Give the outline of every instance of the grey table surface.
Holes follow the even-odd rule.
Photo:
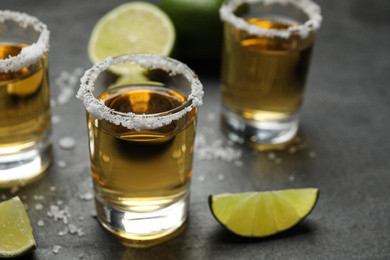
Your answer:
[[[219,86],[219,67],[193,65],[205,87],[204,107],[200,108],[198,134],[208,142],[195,151],[190,212],[187,228],[178,236],[164,243],[148,249],[138,249],[126,248],[104,231],[93,216],[94,204],[87,196],[92,192],[90,174],[85,113],[82,103],[74,97],[64,104],[53,102],[52,113],[56,120],[53,129],[54,161],[44,178],[16,192],[27,206],[38,248],[23,259],[262,259],[390,259],[390,26],[390,1],[380,0],[327,0],[317,0],[323,9],[324,21],[317,38],[312,60],[305,99],[301,114],[300,136],[307,147],[293,154],[286,151],[274,153],[279,160],[269,160],[269,153],[254,151],[248,148],[230,145],[221,132],[219,120],[220,103]],[[207,200],[209,194],[293,188],[320,187],[320,198],[313,212],[302,222],[292,229],[279,235],[265,239],[244,239],[228,233],[216,222],[209,210]],[[76,68],[88,69],[91,65],[87,53],[87,44],[91,30],[101,16],[124,1],[120,0],[70,1],[26,0],[0,0],[0,9],[20,10],[38,17],[47,24],[51,31],[50,74],[52,100],[56,101],[61,91],[57,83],[67,72],[77,78]],[[71,215],[68,222],[84,232],[82,236],[70,234],[60,236],[66,225],[47,216],[50,206],[58,203],[61,209],[68,208]],[[235,161],[225,161],[220,158],[205,160],[201,151],[216,143],[239,153]],[[76,146],[72,149],[60,149],[59,140],[66,136],[76,139]],[[0,190],[1,200],[14,196],[9,190]],[[52,251],[55,245],[61,246],[57,255]],[[69,83],[70,88],[77,89],[76,84]],[[37,225],[42,219],[44,226]]]

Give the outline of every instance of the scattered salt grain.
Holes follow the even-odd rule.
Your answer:
[[[68,103],[73,97],[74,99],[75,91],[75,87],[79,85],[78,84],[80,78],[83,73],[84,69],[80,68],[75,68],[72,72],[62,71],[59,76],[55,79],[55,83],[59,89],[59,95],[57,96],[57,100],[56,100],[59,105],[64,105]]]
[[[52,186],[49,188],[51,192],[54,192],[58,189],[54,186]]]
[[[214,112],[210,112],[207,117],[207,120],[210,122],[214,121],[216,117],[216,114]]]
[[[316,152],[312,151],[310,152],[309,153],[309,157],[313,159],[317,157],[317,156]]]
[[[58,245],[54,245],[53,248],[53,253],[58,254],[60,250],[62,247]]]
[[[39,211],[43,209],[43,204],[39,203],[38,203],[36,204],[35,205],[35,210]]]
[[[292,174],[291,176],[288,177],[290,178],[288,178],[290,182],[292,182],[296,179],[295,178]]]
[[[94,210],[93,209],[90,213],[91,217],[92,217],[96,218],[97,216],[97,212]]]
[[[291,146],[290,148],[289,146],[288,152],[291,154],[295,154],[297,151],[297,147],[293,146]]]
[[[34,200],[39,201],[44,200],[44,196],[42,195],[35,195],[33,196]]]
[[[84,230],[83,232],[83,228],[82,230],[81,228],[77,230],[77,233],[78,237],[81,237],[85,235]]]
[[[59,206],[63,205],[63,201],[61,200],[59,200],[55,203]]]
[[[61,122],[61,117],[58,115],[53,115],[51,119],[52,124],[57,124]]]
[[[275,158],[275,163],[277,164],[281,164],[282,163],[282,159],[280,158]]]
[[[236,160],[238,161],[234,161],[234,165],[238,167],[243,167],[244,163],[242,161]]]
[[[70,234],[73,234],[77,233],[78,230],[76,226],[72,224],[69,224],[69,230]]]
[[[218,181],[222,181],[221,182],[225,180],[225,176],[223,174],[219,174],[217,177]]]
[[[276,159],[276,154],[272,152],[271,152],[267,154],[267,156],[269,160],[273,160]]]
[[[47,216],[54,219],[55,221],[62,220],[66,215],[66,217],[70,217],[71,216],[69,210],[69,209],[66,205],[62,210],[59,206],[55,205],[50,205],[50,209],[47,213]]]
[[[39,227],[43,227],[45,224],[43,220],[38,220],[37,224]]]
[[[210,145],[203,133],[201,133],[196,137],[195,144],[195,153],[200,160],[205,160],[210,161],[215,160],[219,160],[230,163],[239,160],[242,154],[242,151],[231,146],[225,146],[223,140],[216,140]]]
[[[7,198],[7,196],[3,194],[1,196],[1,200],[6,200]]]
[[[61,160],[60,159],[57,163],[57,165],[58,167],[63,169],[67,167],[67,163],[65,161]]]
[[[67,225],[68,223],[68,217],[66,215],[61,219],[63,220],[63,224]]]
[[[64,236],[68,234],[69,233],[69,229],[66,225],[66,227],[64,227],[64,229],[58,232],[59,237],[60,236]]]
[[[71,137],[67,136],[65,137],[63,137],[59,139],[59,146],[63,149],[73,149],[75,147],[76,143],[75,139]]]
[[[203,182],[205,178],[204,177],[203,175],[202,175],[198,177],[198,181],[201,182]]]
[[[86,192],[88,193],[82,194],[80,195],[80,199],[83,200],[88,201],[93,199],[94,198],[94,194],[90,192]]]

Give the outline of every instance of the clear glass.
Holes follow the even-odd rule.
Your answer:
[[[1,11],[0,16],[5,19],[0,23],[0,144],[0,188],[22,186],[41,177],[51,162],[52,154],[50,135],[51,129],[51,119],[48,68],[48,32],[46,26],[33,17],[15,12]],[[23,27],[18,21],[28,20],[32,23]]]
[[[223,103],[222,122],[223,129],[229,139],[262,150],[283,149],[296,136],[299,120],[299,112],[303,99],[306,80],[316,31],[321,21],[320,10],[318,6],[309,1],[285,1],[281,4],[277,1],[258,1],[233,0],[225,2],[221,9],[221,17],[224,22],[224,40],[222,60],[222,79],[221,90]],[[309,4],[299,6],[303,2]]]
[[[91,164],[97,214],[102,225],[125,244],[134,247],[147,247],[164,241],[183,229],[188,215],[189,193],[192,170],[197,108],[193,106],[191,82],[179,74],[173,75],[160,68],[144,71],[144,78],[139,82],[113,84],[112,74],[105,72],[101,73],[93,84],[93,92],[97,99],[104,102],[104,106],[110,108],[110,115],[103,116],[103,109],[96,108],[92,111],[87,111],[87,115]],[[142,126],[134,123],[134,128],[124,126],[127,121],[130,125],[137,120],[151,122]],[[174,117],[179,114],[183,115],[174,120],[162,120],[160,125],[152,128],[153,124],[164,118]],[[124,59],[137,56],[136,54],[114,58],[114,62],[119,59]],[[155,55],[162,60],[172,61],[173,60]],[[150,54],[146,59],[153,59],[156,57]],[[199,80],[191,73],[194,82]],[[137,119],[131,118],[135,115],[141,116]],[[87,100],[86,107],[90,106]]]

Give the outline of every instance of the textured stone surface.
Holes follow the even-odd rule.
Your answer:
[[[22,189],[17,193],[27,205],[37,243],[37,251],[23,259],[218,259],[390,259],[390,121],[390,1],[373,1],[359,0],[331,1],[319,0],[324,16],[324,22],[316,41],[302,114],[300,135],[306,144],[306,148],[295,153],[277,152],[278,163],[269,159],[269,153],[257,153],[243,147],[233,147],[242,151],[241,159],[242,165],[220,160],[204,161],[195,153],[190,212],[190,219],[184,232],[165,243],[148,249],[133,249],[124,247],[102,229],[92,214],[94,209],[93,200],[88,200],[91,187],[85,113],[81,102],[73,98],[67,104],[54,106],[52,112],[57,118],[53,128],[54,147],[55,151],[54,162],[43,179]],[[240,238],[228,233],[213,218],[207,205],[207,195],[213,193],[307,187],[320,187],[320,198],[316,207],[308,217],[293,229],[272,238],[251,240]],[[63,71],[72,72],[77,66],[87,70],[91,65],[87,56],[86,47],[91,29],[102,15],[124,1],[116,0],[75,1],[1,0],[0,8],[23,11],[36,16],[46,23],[51,31],[50,72],[52,99],[56,99],[60,91],[55,81]],[[205,103],[199,114],[198,134],[204,136],[209,144],[216,140],[226,142],[219,128],[219,68],[193,65],[205,87]],[[62,210],[67,206],[71,215],[67,221],[83,231],[84,235],[71,234],[59,235],[65,228],[63,222],[47,217],[50,206],[57,204]],[[66,136],[74,138],[77,145],[72,149],[64,150],[59,147],[58,140]],[[8,190],[0,190],[1,199],[12,197]],[[57,255],[52,251],[56,245],[61,246]],[[39,203],[44,206],[40,211],[35,206]]]

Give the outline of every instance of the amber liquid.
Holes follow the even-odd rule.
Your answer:
[[[50,130],[50,98],[49,89],[47,55],[46,58],[42,59],[35,63],[16,72],[0,73],[0,156],[12,154],[34,146],[47,136]],[[10,44],[0,43],[0,59],[4,59],[10,56],[16,56],[26,44]]]
[[[101,120],[88,119],[92,175],[96,192],[104,199],[114,206],[121,209],[136,212],[148,212],[158,210],[176,202],[186,193],[189,187],[192,170],[193,148],[196,124],[195,116],[197,111],[193,110],[182,118],[158,129],[136,131]],[[165,88],[145,85],[119,87],[99,96],[99,100],[103,100],[105,105],[119,112],[132,112],[138,114],[153,114],[168,111],[182,105],[186,98],[179,93]]]
[[[221,91],[225,106],[230,110],[246,119],[253,120],[278,120],[286,118],[295,113],[301,106],[311,53],[315,35],[311,33],[306,39],[296,34],[286,39],[277,37],[271,38],[266,36],[260,37],[251,35],[244,31],[238,30],[229,23],[225,23],[225,43],[223,52],[222,81]],[[249,18],[247,22],[263,28],[285,29],[295,24],[291,21],[280,19],[269,19]]]

